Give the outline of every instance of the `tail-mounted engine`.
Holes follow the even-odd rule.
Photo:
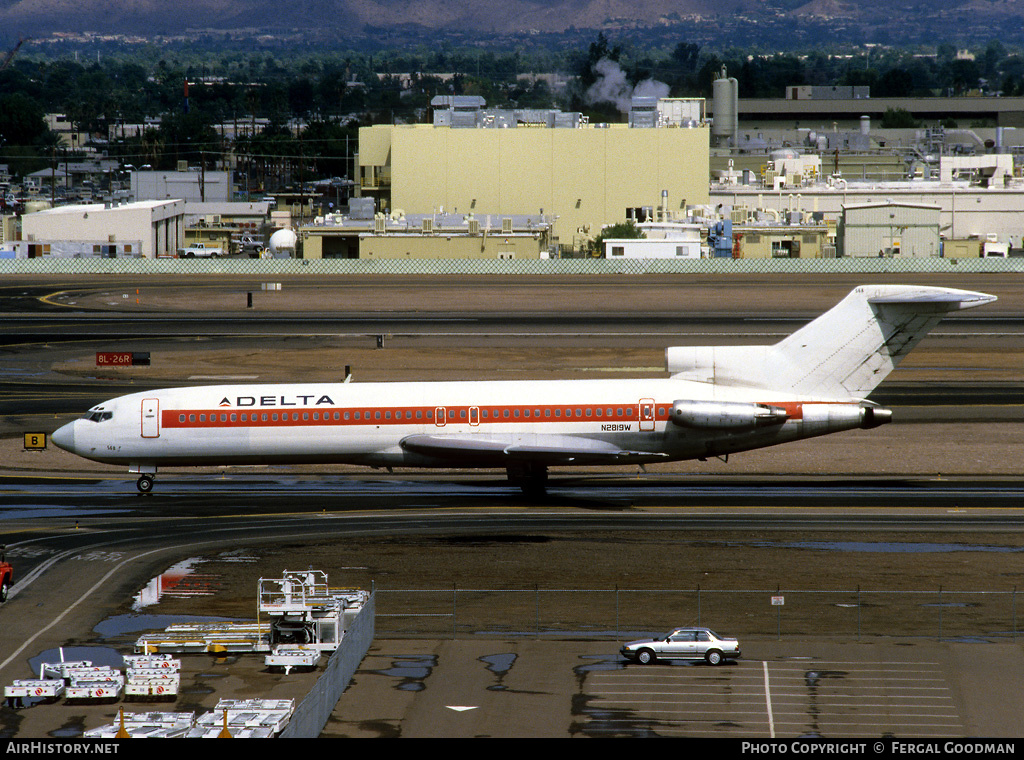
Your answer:
[[[712,401],[681,400],[674,402],[670,417],[672,422],[683,427],[700,429],[737,430],[751,429],[775,425],[780,425],[788,419],[789,415],[784,408],[758,403]]]

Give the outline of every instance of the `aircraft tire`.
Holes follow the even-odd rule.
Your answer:
[[[136,485],[139,492],[144,494],[149,493],[152,491],[154,484],[153,478],[147,475],[143,475],[138,480]]]

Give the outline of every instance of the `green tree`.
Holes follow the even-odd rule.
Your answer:
[[[634,221],[630,220],[623,223],[618,223],[604,228],[590,243],[588,247],[588,255],[599,257],[603,255],[604,247],[604,241],[608,239],[642,239],[646,238],[645,232],[636,227]]]
[[[887,129],[912,128],[916,127],[917,123],[910,112],[902,108],[890,108],[886,109],[881,120],[881,127]]]

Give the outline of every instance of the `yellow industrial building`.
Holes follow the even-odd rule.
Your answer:
[[[638,128],[625,125],[583,125],[570,128],[521,125],[510,128],[465,128],[429,125],[378,125],[359,129],[359,181],[361,194],[376,198],[378,211],[424,213],[432,211],[467,214],[483,212],[500,215],[538,214],[555,219],[553,242],[564,248],[578,248],[582,242],[597,235],[603,226],[632,219],[641,222],[663,207],[682,216],[686,206],[708,204],[709,130],[705,125]]]
[[[318,223],[301,227],[299,233],[302,243],[304,258],[413,259],[539,259],[549,256],[551,224],[538,216],[504,216],[463,214],[387,215],[378,212],[372,219],[331,216]]]

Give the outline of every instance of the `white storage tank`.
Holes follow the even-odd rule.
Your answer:
[[[272,234],[269,241],[268,249],[272,258],[289,258],[294,257],[297,243],[297,236],[295,232],[290,229],[281,229]]]

